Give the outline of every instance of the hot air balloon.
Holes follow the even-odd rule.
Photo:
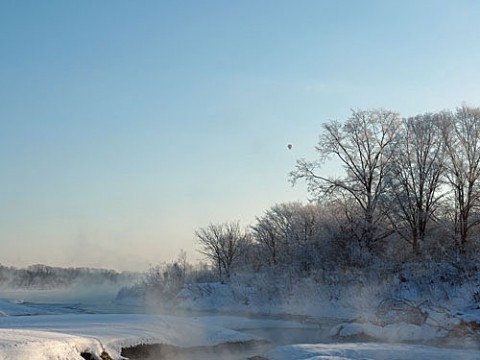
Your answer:
[[[293,146],[292,144],[288,144],[287,146],[289,150],[291,150]]]

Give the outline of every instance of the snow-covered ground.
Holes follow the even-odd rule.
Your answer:
[[[273,328],[298,328],[305,326],[295,321],[267,319],[252,319],[244,317],[215,315],[191,316],[174,316],[154,314],[82,314],[82,307],[77,305],[77,312],[73,306],[66,313],[64,305],[39,305],[0,300],[0,359],[5,360],[84,359],[80,354],[87,353],[99,358],[104,352],[114,359],[120,359],[122,349],[142,344],[164,344],[182,348],[205,347],[229,343],[246,343],[263,340],[259,337],[234,329]]]
[[[181,347],[210,346],[228,342],[241,342],[257,340],[255,336],[213,325],[208,325],[204,322],[195,321],[185,318],[161,315],[119,314],[94,314],[63,314],[61,315],[47,315],[4,317],[0,318],[0,359],[39,359],[81,359],[80,354],[86,352],[100,356],[101,352],[105,352],[115,359],[119,358],[122,348],[143,344],[166,344]]]
[[[0,301],[0,360],[82,360],[91,354],[96,360],[107,355],[114,360],[122,359],[122,349],[143,344],[164,344],[182,348],[209,347],[224,344],[259,343],[265,337],[273,343],[267,347],[259,347],[258,354],[271,360],[278,359],[385,359],[480,359],[479,343],[480,311],[474,307],[448,308],[398,299],[367,304],[363,301],[358,303],[322,300],[324,308],[316,310],[311,298],[284,299],[279,302],[263,299],[251,289],[211,283],[187,286],[181,294],[174,308],[166,315],[151,308],[145,309],[151,313],[138,313],[138,307],[128,309],[120,304],[96,304],[53,303],[39,304],[31,301],[35,296],[24,293],[21,301],[12,296]],[[291,334],[302,334],[311,331],[309,338],[293,338]]]
[[[264,355],[271,360],[290,360],[294,359],[301,360],[341,360],[360,359],[365,360],[369,359],[374,360],[458,360],[476,360],[480,359],[480,352],[474,350],[450,349],[444,349],[428,346],[385,343],[339,343],[335,344],[294,345],[278,347],[269,351]]]

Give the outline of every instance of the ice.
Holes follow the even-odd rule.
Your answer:
[[[444,360],[478,360],[480,357],[480,352],[474,350],[438,348],[429,346],[385,343],[346,343],[340,344],[294,345],[278,347],[267,352],[266,357],[270,360],[290,360],[294,359],[299,360],[357,360],[423,360],[427,359]]]
[[[255,336],[211,324],[206,321],[196,321],[192,319],[176,316],[137,314],[76,314],[42,315],[29,314],[34,316],[4,316],[0,318],[0,359],[31,360],[64,359],[82,359],[79,353],[88,352],[99,356],[104,351],[114,358],[120,358],[121,348],[142,344],[166,344],[182,347],[208,346],[231,342],[243,342],[259,339]],[[2,300],[0,306],[9,311],[16,306],[22,307]],[[26,311],[21,314],[26,315],[28,311],[28,305]]]

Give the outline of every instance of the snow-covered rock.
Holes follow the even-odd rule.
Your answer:
[[[404,323],[390,324],[385,326],[381,326],[369,323],[345,323],[336,326],[331,330],[330,334],[333,338],[358,339],[374,339],[388,341],[399,341],[422,342],[435,340],[447,335],[447,331],[439,328],[428,325],[421,326],[417,325]]]

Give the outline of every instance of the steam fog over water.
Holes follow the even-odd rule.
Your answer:
[[[456,311],[422,302],[420,298],[414,303],[401,300],[374,298],[387,291],[379,284],[369,289],[363,287],[345,288],[322,286],[321,292],[333,291],[339,299],[321,300],[311,296],[318,284],[313,289],[303,284],[302,291],[268,300],[269,295],[256,292],[240,284],[204,283],[186,284],[174,298],[160,297],[138,290],[149,286],[141,277],[104,278],[104,273],[99,272],[95,288],[83,282],[46,289],[2,287],[1,291],[0,314],[0,358],[39,360],[60,359],[68,353],[69,359],[125,358],[147,360],[226,359],[230,360],[251,359],[305,359],[310,357],[327,358],[387,360],[385,359],[478,359],[480,355],[478,337],[479,311],[472,307],[458,307],[459,303],[451,293],[451,304],[457,304]],[[19,346],[11,347],[8,340],[13,333]],[[32,346],[36,349],[34,358],[29,356]]]

